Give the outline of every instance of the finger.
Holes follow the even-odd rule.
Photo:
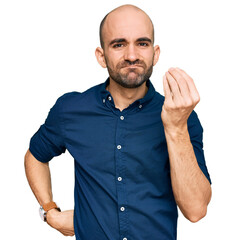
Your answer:
[[[165,73],[170,89],[170,90],[172,94],[172,98],[174,101],[181,102],[181,97],[182,99],[178,85],[175,79],[171,76],[169,72],[167,72]]]
[[[163,86],[164,94],[166,99],[172,99],[172,96],[170,88],[167,80],[165,74],[163,77]]]
[[[176,68],[184,77],[186,80],[186,82],[188,86],[189,90],[193,100],[197,102],[200,100],[200,97],[196,87],[192,78],[183,70],[179,68]]]
[[[185,99],[190,97],[190,91],[186,80],[184,75],[181,72],[174,68],[171,68],[168,70],[172,77],[175,79],[178,84],[179,89],[181,94]]]

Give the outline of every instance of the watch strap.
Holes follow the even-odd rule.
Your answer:
[[[45,212],[47,212],[52,209],[54,209],[54,208],[59,210],[60,212],[60,209],[55,202],[50,202],[48,203],[47,203],[43,205],[42,206]]]

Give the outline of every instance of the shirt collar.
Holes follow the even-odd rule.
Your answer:
[[[155,89],[150,79],[149,78],[146,82],[146,86],[148,87],[148,90],[144,97],[135,101],[136,102],[139,104],[143,104],[142,105],[147,103],[154,97],[155,93]],[[107,85],[108,85],[110,80],[109,77],[108,77],[105,82],[101,84],[100,92],[101,98],[103,102],[110,96],[111,96],[111,94],[110,92],[106,90]]]

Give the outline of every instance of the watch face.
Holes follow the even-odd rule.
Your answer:
[[[44,210],[42,206],[40,206],[39,211],[40,216],[43,221],[45,221],[46,220],[45,215],[46,217],[46,212]]]

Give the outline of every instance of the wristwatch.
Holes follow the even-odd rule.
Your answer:
[[[55,208],[56,209],[61,212],[60,208],[59,208],[55,202],[50,202],[45,204],[41,206],[40,205],[39,212],[40,216],[43,221],[45,222],[47,221],[46,216],[47,212],[50,210]]]

